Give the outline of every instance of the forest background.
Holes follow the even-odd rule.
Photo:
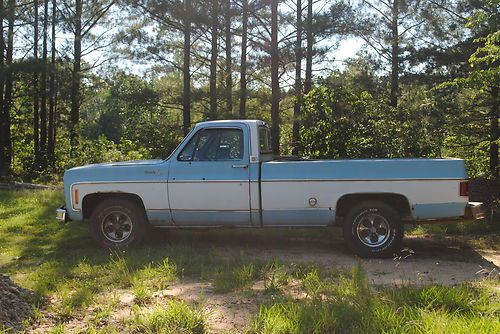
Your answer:
[[[60,179],[65,168],[89,163],[131,159],[166,158],[197,121],[234,118],[264,119],[271,126],[273,153],[313,158],[456,157],[465,159],[470,176],[499,179],[499,86],[500,42],[498,0],[163,0],[113,1],[1,0],[0,8],[0,177],[6,180],[49,182]]]

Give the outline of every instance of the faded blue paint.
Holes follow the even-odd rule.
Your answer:
[[[168,209],[164,210],[146,210],[146,215],[147,213],[148,220],[152,225],[157,226],[172,226],[174,225],[172,219],[171,211]]]
[[[260,211],[256,211],[254,210],[250,212],[251,220],[251,226],[255,227],[259,227],[261,226],[260,217]]]
[[[250,181],[259,181],[259,163],[252,163],[249,165]]]
[[[64,175],[64,190],[67,208],[69,217],[73,220],[82,220],[83,216],[81,211],[75,211],[71,209],[70,196],[70,188],[72,184],[79,182],[128,182],[132,181],[137,182],[165,182],[165,187],[167,187],[168,176],[170,161],[166,160],[149,160],[147,161],[140,161],[137,165],[130,162],[88,165],[67,170]],[[83,197],[79,200],[83,201]]]
[[[312,209],[292,210],[262,210],[263,226],[325,226],[333,224],[335,217],[335,211],[328,209],[318,209],[310,208]]]
[[[249,212],[231,211],[221,212],[223,211],[194,211],[172,210],[172,213],[174,220],[176,226],[250,226],[248,222],[249,218]]]
[[[368,160],[333,160],[315,161],[267,162],[262,164],[262,181],[283,180],[386,180],[409,179],[463,179],[467,178],[464,161],[460,159],[372,159]]]
[[[464,216],[465,208],[467,203],[461,202],[454,203],[444,203],[422,204],[415,204],[413,207],[413,216],[416,220],[437,219],[448,218],[452,218]]]
[[[67,202],[66,205],[67,213],[70,219],[74,221],[79,221],[83,220],[83,213],[80,211],[75,211],[71,209],[68,205],[69,204],[67,200],[65,201]]]

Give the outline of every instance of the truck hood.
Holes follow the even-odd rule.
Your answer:
[[[109,182],[123,181],[156,180],[165,178],[168,170],[168,161],[159,159],[155,160],[142,160],[93,164],[68,169],[64,174],[64,185],[76,182],[98,182],[111,181]]]
[[[159,159],[152,159],[150,160],[136,160],[116,162],[103,163],[91,164],[72,168],[69,170],[75,170],[95,168],[99,168],[120,167],[126,167],[141,166],[156,165],[161,163],[165,160]]]

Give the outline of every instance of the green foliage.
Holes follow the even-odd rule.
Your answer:
[[[357,93],[343,86],[335,87],[325,84],[311,91],[305,98],[305,107],[301,131],[302,149],[303,155],[313,158],[365,158],[426,157],[435,155],[432,145],[425,137],[426,129],[423,118],[412,117],[412,112],[408,110],[391,108],[373,97],[370,93],[363,91]]]
[[[500,45],[500,34],[497,28],[498,24],[498,10],[496,10],[497,2],[493,0],[484,2],[484,7],[492,10],[480,9],[474,12],[469,19],[468,27],[477,34],[473,41],[474,48],[468,59],[469,66],[465,75],[440,83],[433,91],[437,104],[444,111],[447,127],[442,127],[447,133],[444,143],[444,150],[449,154],[465,158],[469,175],[474,176],[496,177],[498,173],[498,167],[491,166],[498,154],[498,145],[495,152],[494,145],[499,143],[498,130],[494,130],[496,122],[498,128],[498,94],[500,78]]]
[[[136,148],[131,141],[124,141],[122,144],[118,145],[102,136],[96,140],[82,139],[80,145],[72,158],[67,161],[66,168],[73,166],[78,166],[90,163],[107,162],[128,160],[141,159],[148,155],[147,154],[144,149]]]

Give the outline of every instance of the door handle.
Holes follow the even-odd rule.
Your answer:
[[[236,164],[232,165],[232,168],[248,168],[248,165],[246,164]]]

